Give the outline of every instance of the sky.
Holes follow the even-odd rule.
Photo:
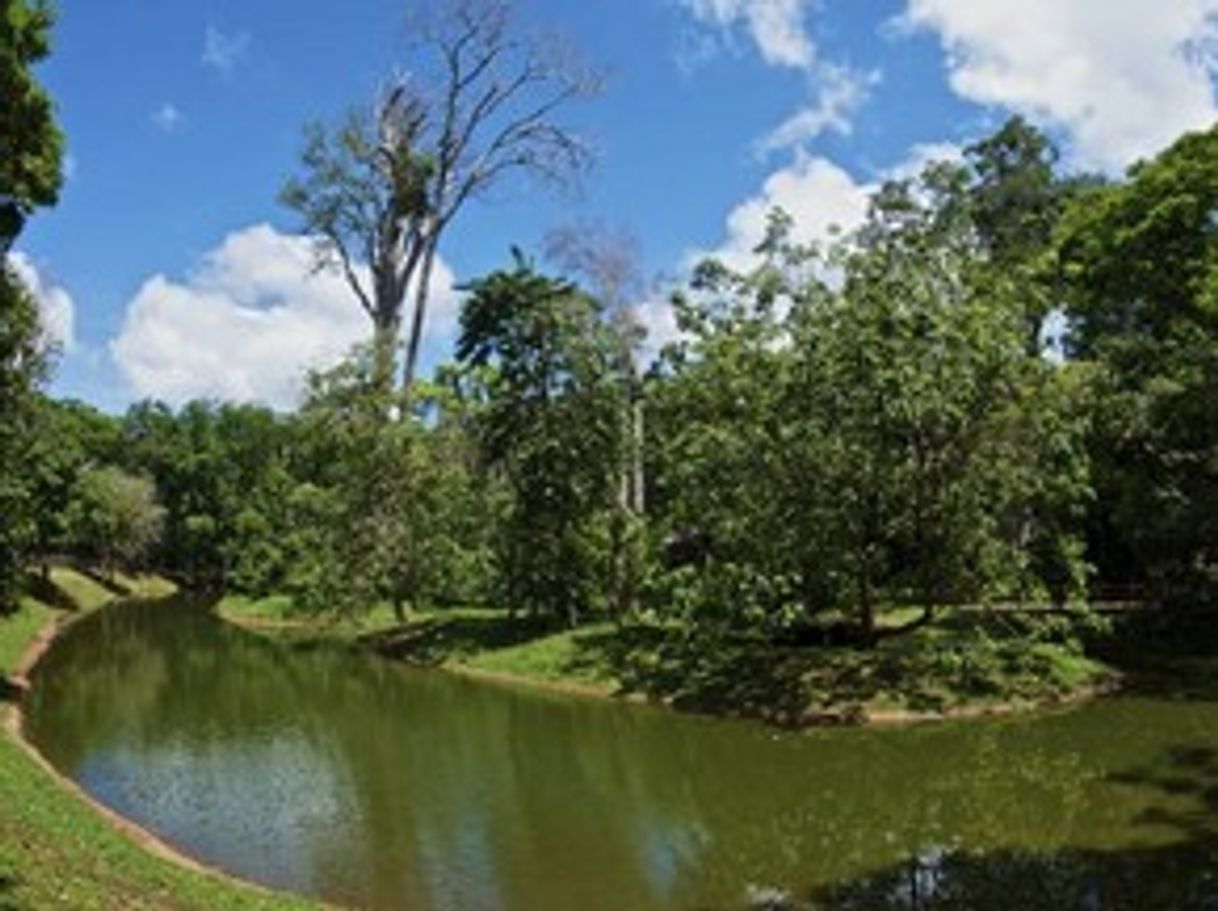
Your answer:
[[[424,368],[450,358],[461,296],[453,287],[508,263],[512,245],[537,253],[548,230],[582,220],[599,220],[634,233],[654,289],[640,310],[656,346],[675,331],[664,294],[704,254],[746,267],[774,205],[792,213],[801,240],[859,223],[876,183],[935,158],[950,157],[1019,112],[1049,132],[1063,150],[1063,167],[1113,174],[1218,119],[1218,0],[570,0],[518,0],[519,28],[556,30],[610,77],[601,96],[569,108],[562,119],[596,148],[597,163],[577,192],[548,192],[514,183],[465,208],[443,240],[424,352]],[[48,333],[62,350],[50,391],[118,412],[136,400],[211,398],[293,407],[306,369],[331,365],[370,333],[366,317],[339,276],[315,270],[312,247],[293,214],[277,203],[278,189],[297,170],[303,125],[370,101],[410,61],[409,0],[173,0],[59,0],[53,52],[37,73],[54,97],[67,139],[66,180],[59,206],[36,215],[19,239],[13,263],[40,300]]]

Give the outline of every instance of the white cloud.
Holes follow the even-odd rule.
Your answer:
[[[771,212],[780,207],[792,218],[792,240],[799,244],[823,243],[859,228],[866,218],[871,198],[883,181],[913,178],[928,164],[939,161],[959,161],[963,155],[962,147],[951,143],[929,143],[912,146],[901,161],[876,173],[872,180],[859,180],[831,160],[798,149],[791,164],[768,175],[757,193],[734,208],[726,218],[724,239],[716,249],[695,249],[686,253],[682,267],[686,273],[702,260],[712,257],[734,271],[747,272],[761,264],[755,249],[764,241]],[[635,314],[648,333],[644,352],[653,358],[664,344],[681,338],[673,310],[667,297],[659,293],[640,305]],[[668,290],[674,290],[683,282],[673,281]]]
[[[813,90],[816,96],[812,103],[793,114],[759,143],[759,151],[764,153],[803,144],[830,130],[848,136],[853,130],[852,116],[866,101],[880,77],[877,71],[862,72],[840,65],[828,64],[818,67],[817,76],[813,81]]]
[[[12,252],[7,260],[18,277],[34,297],[39,307],[40,319],[45,337],[66,352],[72,351],[76,344],[74,333],[74,302],[66,289],[47,280],[29,257],[21,252]]]
[[[1213,80],[1218,64],[1218,0],[943,0],[910,0],[901,22],[908,28],[934,30],[944,47],[951,86],[959,96],[974,102],[1017,110],[1038,121],[1068,130],[1077,164],[1114,170],[1161,150],[1182,132],[1211,126],[1218,116]]]
[[[213,26],[207,26],[204,37],[204,47],[201,59],[203,65],[210,67],[225,75],[230,75],[236,67],[247,55],[251,40],[248,32],[228,34]]]
[[[856,181],[849,173],[827,159],[797,150],[792,164],[769,175],[757,194],[735,207],[726,218],[724,239],[716,249],[690,250],[685,256],[682,268],[687,274],[699,261],[712,257],[735,271],[748,272],[761,262],[755,251],[765,238],[770,214],[775,208],[781,208],[792,217],[792,239],[799,243],[826,241],[838,230],[847,232],[861,225],[867,211],[869,196],[876,185]],[[683,280],[675,280],[636,308],[636,317],[647,333],[643,354],[649,359],[654,358],[665,344],[679,340],[681,335],[668,294],[683,284]]]
[[[726,219],[726,238],[717,250],[695,251],[686,258],[690,264],[711,255],[733,269],[744,271],[757,265],[756,249],[765,238],[770,212],[780,207],[793,219],[792,240],[800,244],[829,240],[835,228],[846,232],[860,225],[866,215],[869,195],[874,187],[857,181],[842,168],[825,158],[797,151],[793,163],[768,176],[758,193],[733,209]]]
[[[233,232],[204,257],[198,269],[179,282],[158,273],[146,281],[128,305],[123,329],[109,346],[116,364],[139,396],[159,398],[175,404],[195,398],[264,402],[283,409],[296,405],[306,370],[330,366],[347,354],[353,345],[370,337],[370,323],[341,276],[331,271],[315,272],[312,241],[302,236],[283,234],[264,224]],[[458,307],[452,272],[439,261],[433,279],[428,345],[440,344],[452,338]]]
[[[727,30],[743,27],[748,31],[765,61],[769,64],[800,69],[810,69],[815,58],[815,48],[806,28],[805,20],[807,0],[679,0],[677,1],[699,21]]]
[[[173,103],[165,102],[151,115],[151,120],[156,127],[166,133],[172,133],[179,129],[185,122],[185,115]]]
[[[718,29],[728,36],[742,30],[746,31],[767,65],[801,71],[808,80],[811,100],[758,142],[757,149],[761,154],[804,144],[830,130],[847,136],[853,130],[853,115],[866,101],[880,77],[877,71],[863,71],[844,64],[822,60],[808,27],[807,16],[812,0],[678,0],[681,6],[698,22]],[[704,40],[691,44],[688,38],[680,54],[683,61],[701,61],[714,53],[714,44]]]

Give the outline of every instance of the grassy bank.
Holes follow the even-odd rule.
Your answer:
[[[1063,621],[1034,637],[1023,619],[977,612],[957,615],[904,635],[885,638],[873,650],[839,646],[785,647],[755,639],[691,635],[677,626],[596,624],[570,631],[492,610],[452,609],[415,614],[406,625],[397,624],[389,611],[379,608],[357,619],[309,618],[294,611],[290,600],[282,597],[255,600],[229,596],[217,605],[221,617],[299,642],[342,641],[411,663],[595,694],[646,699],[691,711],[762,718],[782,725],[930,719],[947,715],[999,712],[1067,701],[1113,686],[1116,676],[1105,664],[1083,655]],[[907,620],[906,615],[885,618],[891,626]]]
[[[268,894],[201,873],[192,872],[150,853],[53,778],[12,736],[0,736],[0,909],[122,909],[305,908],[307,903]],[[157,597],[173,590],[164,580],[145,578],[94,579],[66,568],[55,568],[49,585],[39,586],[38,597],[25,599],[15,614],[0,617],[0,669],[6,677],[43,630],[58,619],[87,612],[124,596]],[[0,714],[6,732],[12,725],[16,688],[6,686],[0,700]]]

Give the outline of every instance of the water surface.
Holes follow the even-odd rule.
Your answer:
[[[54,764],[105,803],[206,862],[264,884],[359,907],[446,911],[643,911],[746,908],[783,895],[799,908],[1218,909],[1218,703],[1127,698],[1054,715],[882,731],[856,730],[785,734],[750,724],[674,715],[661,710],[520,691],[332,649],[295,649],[225,625],[196,608],[172,603],[111,608],[76,625],[40,664],[28,706],[29,734]]]

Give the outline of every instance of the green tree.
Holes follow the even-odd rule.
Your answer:
[[[700,541],[696,560],[668,576],[678,604],[694,621],[775,630],[833,607],[854,615],[863,641],[874,641],[879,610],[894,605],[922,605],[928,618],[936,609],[999,599],[1080,597],[1084,580],[1079,543],[1070,533],[1089,490],[1083,436],[1086,383],[1073,369],[1057,367],[1028,349],[1018,282],[999,278],[979,252],[970,207],[958,204],[965,174],[951,166],[931,166],[918,181],[888,184],[875,195],[869,220],[859,231],[824,250],[791,245],[789,218],[775,216],[756,271],[741,277],[713,263],[703,266],[679,312],[688,340],[670,351],[657,396],[661,430],[656,497],[666,514],[670,542]]]
[[[1218,300],[1218,129],[1185,136],[1154,160],[1134,166],[1125,182],[1090,189],[1075,201],[1060,231],[1058,250],[1073,322],[1072,356],[1102,366],[1105,396],[1093,447],[1102,485],[1100,502],[1107,507],[1099,556],[1114,581],[1147,583],[1152,597],[1180,604],[1212,603],[1218,596]]]
[[[0,513],[4,518],[0,525],[0,612],[10,606],[27,559],[38,535],[34,494],[30,484],[32,453],[31,447],[37,420],[37,390],[47,368],[41,344],[37,305],[14,272],[5,264],[0,264]]]
[[[316,469],[296,499],[299,508],[293,524],[291,577],[297,597],[309,608],[350,612],[367,610],[380,603],[391,603],[400,622],[407,620],[407,610],[431,603],[486,596],[487,516],[468,438],[459,424],[450,420],[443,390],[422,384],[414,393],[414,409],[392,423],[384,420],[386,412],[405,407],[403,395],[379,393],[369,358],[357,358],[313,377],[310,395],[300,417],[300,446]]]
[[[40,397],[37,405],[25,477],[32,496],[37,534],[32,550],[34,554],[42,558],[44,574],[49,568],[48,557],[68,550],[66,514],[78,476],[87,466],[115,463],[121,455],[120,440],[121,426],[119,421],[82,402],[52,400]]]
[[[1027,349],[1020,284],[987,271],[984,283],[974,279],[973,223],[963,214],[937,204],[952,194],[939,183],[945,172],[931,167],[918,184],[891,184],[874,198],[870,219],[844,252],[842,291],[818,296],[793,311],[796,398],[805,414],[795,422],[796,450],[806,454],[808,540],[811,562],[828,582],[833,601],[854,605],[865,638],[874,638],[877,605],[918,603],[929,613],[937,607],[1027,597],[1081,598],[1085,580],[1078,542],[1070,534],[1070,521],[1089,493],[1082,429],[1073,400],[1077,385],[1067,372]]]
[[[7,262],[7,253],[34,208],[55,203],[61,180],[62,137],[55,122],[50,99],[32,75],[31,66],[48,54],[52,16],[46,3],[29,4],[23,0],[4,0],[0,13],[0,98],[4,98],[4,123],[0,133],[0,516],[0,611],[10,606],[25,562],[37,536],[34,494],[29,485],[30,459],[34,430],[37,390],[48,368],[36,302]]]
[[[55,120],[51,99],[34,78],[31,67],[48,54],[53,17],[49,4],[40,0],[4,0],[0,17],[0,95],[4,100],[4,128],[0,132],[0,255],[7,252],[34,208],[56,204],[60,186],[63,139]]]
[[[586,612],[602,605],[612,577],[611,524],[618,509],[618,487],[627,454],[623,415],[622,351],[614,332],[606,326],[599,303],[570,284],[537,273],[517,251],[514,269],[496,272],[472,284],[462,311],[458,358],[466,369],[483,372],[486,402],[477,430],[488,462],[502,472],[513,496],[503,528],[502,563],[510,603],[575,625]]]
[[[97,561],[104,570],[112,574],[118,567],[133,568],[151,553],[163,529],[165,512],[157,500],[155,485],[149,478],[131,475],[111,466],[84,469],[77,480],[66,515],[69,539],[77,556]]]

